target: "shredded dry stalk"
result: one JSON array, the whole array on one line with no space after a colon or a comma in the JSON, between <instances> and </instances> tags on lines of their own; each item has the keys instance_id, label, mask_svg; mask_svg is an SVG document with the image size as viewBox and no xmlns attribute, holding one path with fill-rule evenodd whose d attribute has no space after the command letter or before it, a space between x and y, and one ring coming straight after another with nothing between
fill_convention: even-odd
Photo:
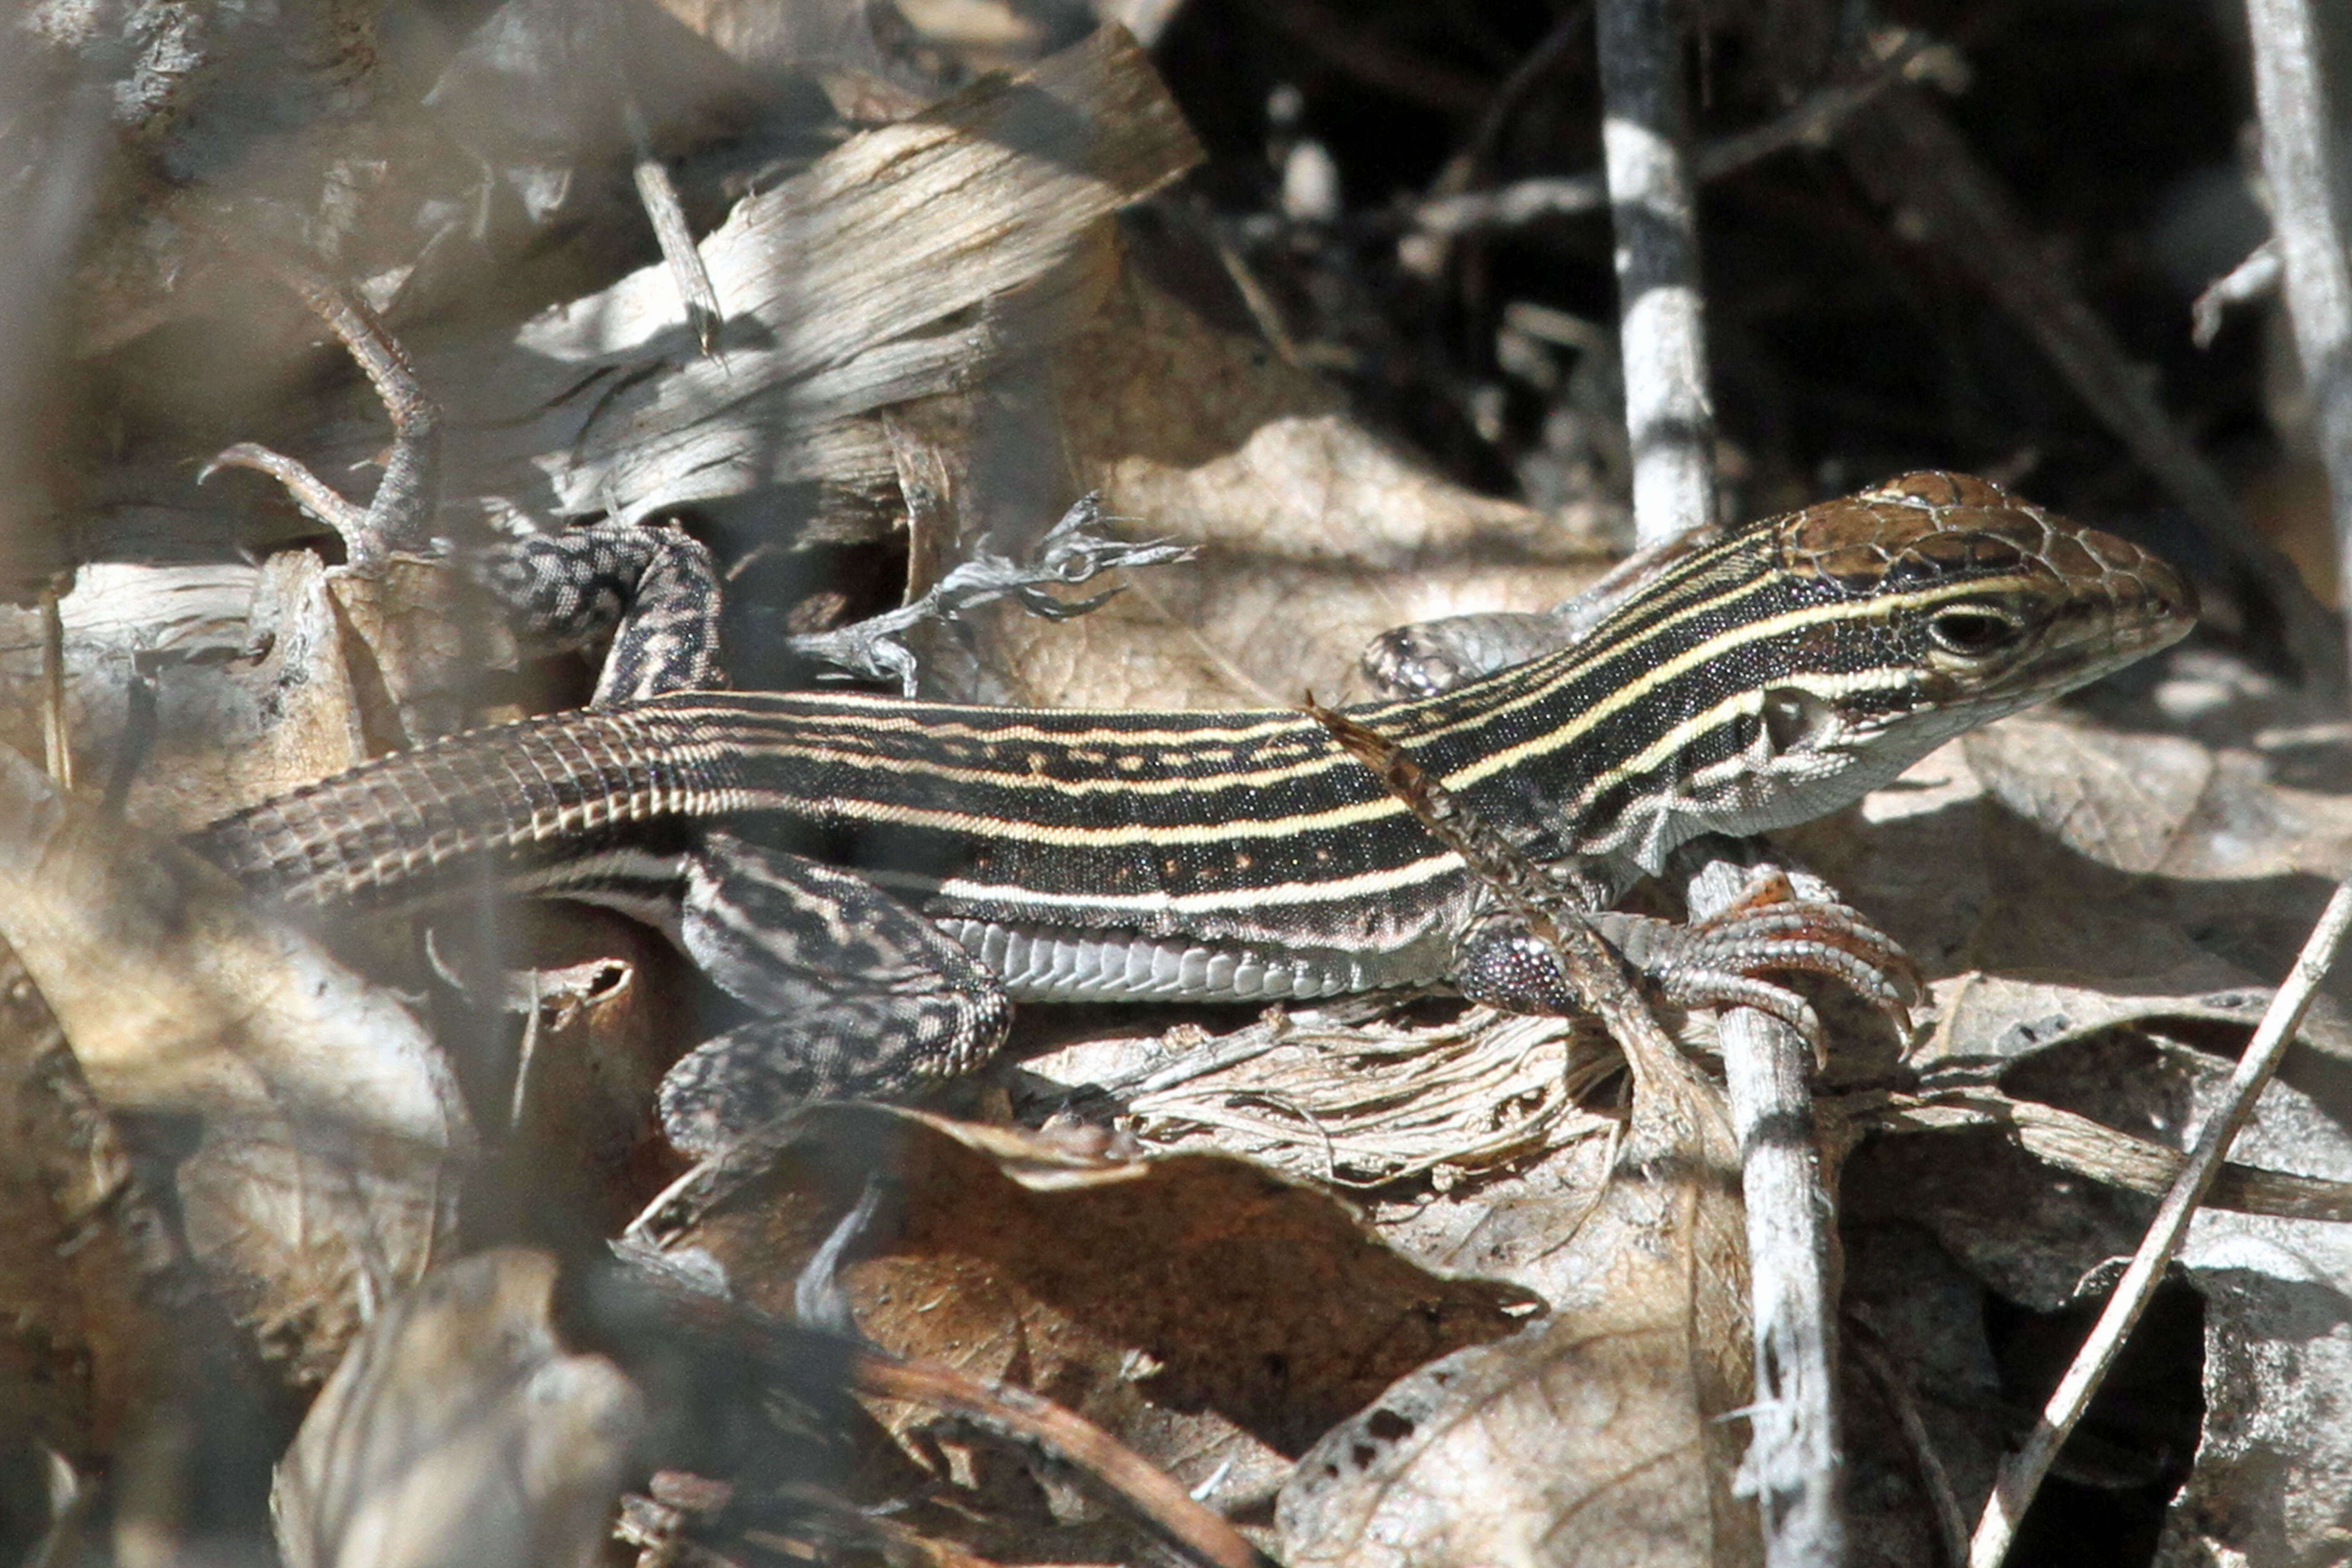
<instances>
[{"instance_id":1,"label":"shredded dry stalk","mask_svg":"<svg viewBox=\"0 0 2352 1568\"><path fill-rule=\"evenodd\" d=\"M1481 1008L1434 1028L1288 1026L1273 1038L1253 1025L1257 1048L1202 1047L1205 1068L1125 1093L1126 1108L1140 1119L1139 1137L1171 1145L1213 1131L1217 1146L1338 1185L1368 1190L1442 1168L1474 1171L1542 1154L1618 1125L1614 1118L1581 1108L1582 1096L1598 1079L1616 1069L1614 1054L1589 1047L1564 1020L1499 1016Z\"/></svg>"}]
</instances>

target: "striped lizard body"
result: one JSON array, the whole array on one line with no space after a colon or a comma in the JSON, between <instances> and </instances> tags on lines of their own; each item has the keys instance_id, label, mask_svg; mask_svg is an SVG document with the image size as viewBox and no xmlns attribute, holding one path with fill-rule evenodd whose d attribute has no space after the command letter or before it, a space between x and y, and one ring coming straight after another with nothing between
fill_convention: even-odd
<instances>
[{"instance_id":1,"label":"striped lizard body","mask_svg":"<svg viewBox=\"0 0 2352 1568\"><path fill-rule=\"evenodd\" d=\"M1303 997L1451 979L1468 994L1516 1006L1553 998L1461 865L1312 720L1286 712L1013 710L844 695L685 690L437 741L238 814L197 835L199 851L289 905L419 907L480 887L607 903L659 922L728 990L772 1015L690 1055L665 1089L672 1135L705 1147L800 1094L881 1088L970 1066L993 1047L1011 999ZM1927 473L1694 544L1658 565L1575 644L1441 693L1352 710L1538 858L1560 864L1595 911L1699 832L1752 833L1811 818L1853 801L1953 734L2095 679L2186 633L2194 599L2172 568L2122 540L2066 523L1978 479ZM806 1017L856 994L840 1031Z\"/></svg>"}]
</instances>

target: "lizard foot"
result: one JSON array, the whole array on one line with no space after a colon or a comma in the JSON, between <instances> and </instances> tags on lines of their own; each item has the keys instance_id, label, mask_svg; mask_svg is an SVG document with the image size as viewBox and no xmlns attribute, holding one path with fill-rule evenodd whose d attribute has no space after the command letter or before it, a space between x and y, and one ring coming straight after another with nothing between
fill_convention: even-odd
<instances>
[{"instance_id":1,"label":"lizard foot","mask_svg":"<svg viewBox=\"0 0 2352 1568\"><path fill-rule=\"evenodd\" d=\"M1763 976L1794 972L1822 975L1844 984L1907 1032L1910 1026L1908 1008L1920 995L1920 977L1915 963L1895 940L1850 906L1832 900L1799 897L1785 877L1773 876L1717 916L1685 925L1636 916L1603 915L1595 923L1624 956L1670 1000L1686 1007L1750 1007L1780 1020L1805 1037L1821 1058L1826 1043L1818 1014L1797 992Z\"/></svg>"}]
</instances>

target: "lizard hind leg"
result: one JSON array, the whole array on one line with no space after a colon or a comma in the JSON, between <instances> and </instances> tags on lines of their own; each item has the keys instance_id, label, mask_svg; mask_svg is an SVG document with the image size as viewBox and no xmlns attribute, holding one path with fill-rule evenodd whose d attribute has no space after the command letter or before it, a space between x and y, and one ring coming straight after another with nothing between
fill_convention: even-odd
<instances>
[{"instance_id":1,"label":"lizard hind leg","mask_svg":"<svg viewBox=\"0 0 2352 1568\"><path fill-rule=\"evenodd\" d=\"M825 1098L904 1098L982 1067L1002 1045L1011 1008L998 981L950 936L869 881L815 861L713 833L688 863L680 931L681 946L714 984L764 1015L701 1043L672 1067L660 1088L660 1119L672 1142L691 1154L707 1154L803 1102Z\"/></svg>"},{"instance_id":2,"label":"lizard hind leg","mask_svg":"<svg viewBox=\"0 0 2352 1568\"><path fill-rule=\"evenodd\" d=\"M709 548L677 526L609 520L549 535L529 531L466 560L469 574L512 616L517 630L535 645L552 649L584 647L610 637L610 645L590 707L610 708L676 691L717 689L728 685L720 650L720 580Z\"/></svg>"}]
</instances>

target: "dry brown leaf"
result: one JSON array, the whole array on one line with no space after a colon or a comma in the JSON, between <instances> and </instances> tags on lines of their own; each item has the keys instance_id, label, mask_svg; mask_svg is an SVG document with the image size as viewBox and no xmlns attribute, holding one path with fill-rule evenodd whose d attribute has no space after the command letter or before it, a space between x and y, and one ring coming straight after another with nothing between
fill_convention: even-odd
<instances>
[{"instance_id":1,"label":"dry brown leaf","mask_svg":"<svg viewBox=\"0 0 2352 1568\"><path fill-rule=\"evenodd\" d=\"M1529 1299L1505 1287L1433 1276L1377 1244L1341 1205L1314 1190L1228 1156L1120 1158L1062 1139L856 1105L819 1105L798 1114L758 1165L694 1188L690 1201L664 1205L656 1228L664 1247L698 1248L719 1260L740 1299L789 1314L801 1268L872 1176L884 1194L878 1216L853 1246L840 1279L859 1328L887 1348L1035 1390L1088 1417L1192 1485L1234 1460L1211 1503L1269 1492L1285 1469L1277 1455L1296 1452L1404 1372L1448 1351L1509 1332Z\"/></svg>"},{"instance_id":2,"label":"dry brown leaf","mask_svg":"<svg viewBox=\"0 0 2352 1568\"><path fill-rule=\"evenodd\" d=\"M10 1194L8 1223L0 1233L0 1447L21 1453L39 1442L79 1463L103 1459L153 1404L168 1379L171 1344L185 1326L162 1310L155 1279L178 1259L152 1199L131 1170L125 1150L75 1067L62 1031L11 952L0 946L0 1122L11 1134L0 1142L0 1191Z\"/></svg>"},{"instance_id":3,"label":"dry brown leaf","mask_svg":"<svg viewBox=\"0 0 2352 1568\"><path fill-rule=\"evenodd\" d=\"M436 970L498 1026L521 1021L510 1074L496 1084L494 1169L483 1184L520 1205L585 1216L600 1235L617 1232L684 1164L660 1134L654 1107L660 1077L691 1041L684 960L654 929L593 907L570 905L519 909L493 940L459 920L433 928L427 942ZM532 967L478 973L488 946L506 956L528 954Z\"/></svg>"},{"instance_id":4,"label":"dry brown leaf","mask_svg":"<svg viewBox=\"0 0 2352 1568\"><path fill-rule=\"evenodd\" d=\"M464 1563L484 1568L582 1568L599 1560L613 1507L647 1419L643 1395L614 1364L600 1356L565 1352L551 1321L557 1265L546 1254L506 1248L439 1268L374 1319L322 1389L278 1469L271 1507L289 1568L429 1568Z\"/></svg>"}]
</instances>

